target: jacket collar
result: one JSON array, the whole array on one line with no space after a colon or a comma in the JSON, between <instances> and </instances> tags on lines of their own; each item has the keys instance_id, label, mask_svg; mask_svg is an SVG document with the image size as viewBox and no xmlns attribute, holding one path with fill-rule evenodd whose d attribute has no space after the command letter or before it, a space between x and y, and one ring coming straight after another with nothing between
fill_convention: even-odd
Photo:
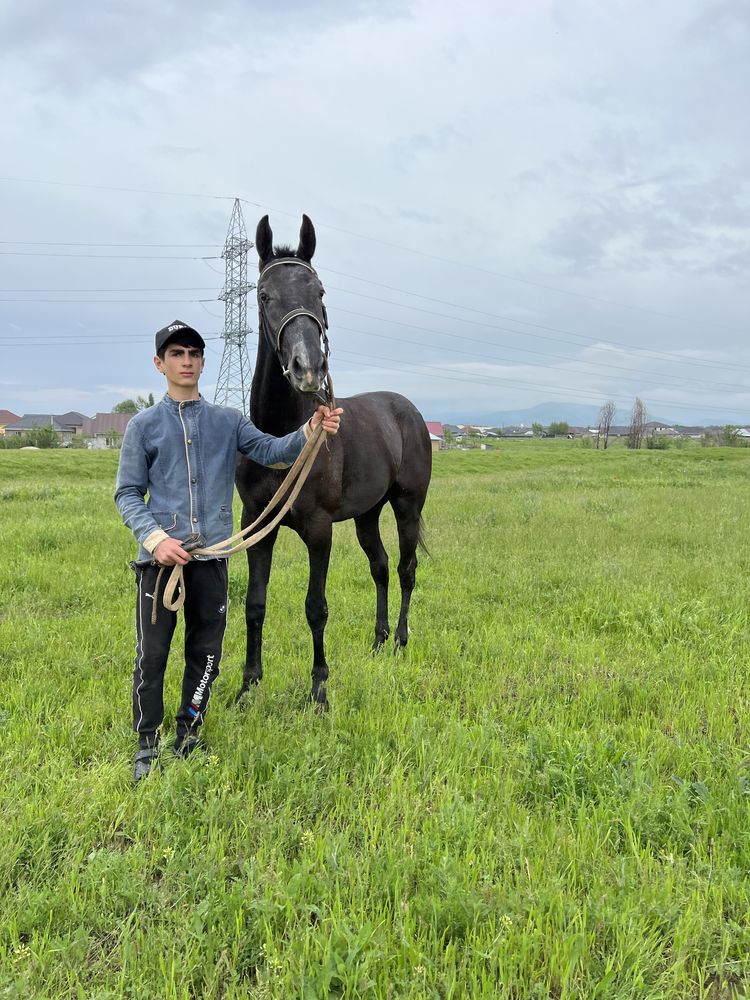
<instances>
[{"instance_id":1,"label":"jacket collar","mask_svg":"<svg viewBox=\"0 0 750 1000\"><path fill-rule=\"evenodd\" d=\"M175 411L179 411L181 402L174 399L166 392L161 401L169 409ZM182 405L185 407L196 407L203 403L203 397L199 396L198 400L190 400L182 401Z\"/></svg>"}]
</instances>

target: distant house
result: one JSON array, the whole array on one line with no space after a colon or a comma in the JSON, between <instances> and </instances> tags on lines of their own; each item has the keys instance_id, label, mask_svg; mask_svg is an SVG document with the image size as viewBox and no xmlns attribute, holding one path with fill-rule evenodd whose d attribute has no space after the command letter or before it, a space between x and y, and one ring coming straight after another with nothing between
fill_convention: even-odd
<instances>
[{"instance_id":1,"label":"distant house","mask_svg":"<svg viewBox=\"0 0 750 1000\"><path fill-rule=\"evenodd\" d=\"M506 438L525 438L529 439L534 437L534 433L532 429L524 426L511 426L501 428L501 437Z\"/></svg>"},{"instance_id":2,"label":"distant house","mask_svg":"<svg viewBox=\"0 0 750 1000\"><path fill-rule=\"evenodd\" d=\"M425 421L430 437L433 452L437 451L445 447L445 440L443 424L438 421Z\"/></svg>"},{"instance_id":3,"label":"distant house","mask_svg":"<svg viewBox=\"0 0 750 1000\"><path fill-rule=\"evenodd\" d=\"M679 432L675 427L661 424L656 421L649 421L644 426L644 431L647 436L656 436L672 438L681 436Z\"/></svg>"},{"instance_id":4,"label":"distant house","mask_svg":"<svg viewBox=\"0 0 750 1000\"><path fill-rule=\"evenodd\" d=\"M61 444L65 445L70 444L74 436L81 433L81 428L86 417L76 411L70 411L62 415L48 414L27 414L13 423L5 426L5 435L22 435L36 428L51 427L58 434Z\"/></svg>"},{"instance_id":5,"label":"distant house","mask_svg":"<svg viewBox=\"0 0 750 1000\"><path fill-rule=\"evenodd\" d=\"M19 416L6 409L0 409L0 436L4 435L6 425L17 422L20 418Z\"/></svg>"},{"instance_id":6,"label":"distant house","mask_svg":"<svg viewBox=\"0 0 750 1000\"><path fill-rule=\"evenodd\" d=\"M88 439L87 446L94 449L104 449L118 446L130 420L135 414L129 413L103 413L99 412L92 418L85 418L81 432L82 436Z\"/></svg>"}]
</instances>

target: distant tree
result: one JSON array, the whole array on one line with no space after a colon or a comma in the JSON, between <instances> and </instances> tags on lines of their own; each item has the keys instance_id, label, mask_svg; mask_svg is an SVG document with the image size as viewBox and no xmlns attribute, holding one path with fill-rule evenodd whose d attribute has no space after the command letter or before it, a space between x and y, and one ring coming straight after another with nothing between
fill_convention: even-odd
<instances>
[{"instance_id":1,"label":"distant tree","mask_svg":"<svg viewBox=\"0 0 750 1000\"><path fill-rule=\"evenodd\" d=\"M565 421L557 421L549 423L548 432L551 436L566 436L569 432L569 424Z\"/></svg>"},{"instance_id":2,"label":"distant tree","mask_svg":"<svg viewBox=\"0 0 750 1000\"><path fill-rule=\"evenodd\" d=\"M606 450L608 445L608 439L611 427L615 417L616 409L615 403L611 400L603 404L599 412L596 444L597 450L599 447L600 439L603 443L603 449Z\"/></svg>"},{"instance_id":3,"label":"distant tree","mask_svg":"<svg viewBox=\"0 0 750 1000\"><path fill-rule=\"evenodd\" d=\"M544 432L544 428L542 424L538 422L532 422L532 431L535 437L539 437L543 436Z\"/></svg>"},{"instance_id":4,"label":"distant tree","mask_svg":"<svg viewBox=\"0 0 750 1000\"><path fill-rule=\"evenodd\" d=\"M115 413L136 414L139 410L138 403L132 399L127 399L115 404L112 408L112 412Z\"/></svg>"},{"instance_id":5,"label":"distant tree","mask_svg":"<svg viewBox=\"0 0 750 1000\"><path fill-rule=\"evenodd\" d=\"M448 447L452 447L455 443L455 436L453 432L449 429L444 429L444 439L445 443Z\"/></svg>"},{"instance_id":6,"label":"distant tree","mask_svg":"<svg viewBox=\"0 0 750 1000\"><path fill-rule=\"evenodd\" d=\"M725 425L718 430L717 438L720 445L725 446L735 447L740 443L740 439L738 436L739 427L732 425Z\"/></svg>"},{"instance_id":7,"label":"distant tree","mask_svg":"<svg viewBox=\"0 0 750 1000\"><path fill-rule=\"evenodd\" d=\"M145 400L142 396L138 396L136 402L138 411L154 406L155 401L154 398L153 393L149 393L147 398Z\"/></svg>"},{"instance_id":8,"label":"distant tree","mask_svg":"<svg viewBox=\"0 0 750 1000\"><path fill-rule=\"evenodd\" d=\"M23 447L34 447L44 449L60 447L60 437L51 425L33 427L21 434L7 434L0 437L0 449L19 449Z\"/></svg>"},{"instance_id":9,"label":"distant tree","mask_svg":"<svg viewBox=\"0 0 750 1000\"><path fill-rule=\"evenodd\" d=\"M631 449L640 449L643 442L645 424L646 422L646 408L640 398L636 396L631 413L631 420L628 429L627 447Z\"/></svg>"},{"instance_id":10,"label":"distant tree","mask_svg":"<svg viewBox=\"0 0 750 1000\"><path fill-rule=\"evenodd\" d=\"M467 444L471 447L478 447L480 440L480 435L478 430L472 426L466 426L465 437Z\"/></svg>"}]
</instances>

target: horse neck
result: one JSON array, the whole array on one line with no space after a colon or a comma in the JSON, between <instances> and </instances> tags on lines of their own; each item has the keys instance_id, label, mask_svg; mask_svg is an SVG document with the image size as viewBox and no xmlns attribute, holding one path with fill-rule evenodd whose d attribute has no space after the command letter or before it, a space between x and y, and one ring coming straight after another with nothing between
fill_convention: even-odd
<instances>
[{"instance_id":1,"label":"horse neck","mask_svg":"<svg viewBox=\"0 0 750 1000\"><path fill-rule=\"evenodd\" d=\"M250 408L251 419L258 429L276 436L281 436L299 428L309 417L315 408L317 402L307 399L293 390L282 373L281 366L275 354L267 345L261 333L252 382Z\"/></svg>"}]
</instances>

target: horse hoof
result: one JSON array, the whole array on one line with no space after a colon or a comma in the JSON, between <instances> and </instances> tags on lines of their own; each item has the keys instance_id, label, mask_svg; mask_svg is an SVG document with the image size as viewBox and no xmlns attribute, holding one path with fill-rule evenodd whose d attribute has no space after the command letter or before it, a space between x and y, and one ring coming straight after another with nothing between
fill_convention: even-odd
<instances>
[{"instance_id":1,"label":"horse hoof","mask_svg":"<svg viewBox=\"0 0 750 1000\"><path fill-rule=\"evenodd\" d=\"M259 681L252 681L250 684L242 686L234 698L230 701L229 705L240 706L246 704L249 700L248 696L251 688L257 688Z\"/></svg>"},{"instance_id":2,"label":"horse hoof","mask_svg":"<svg viewBox=\"0 0 750 1000\"><path fill-rule=\"evenodd\" d=\"M317 691L313 690L310 696L310 701L316 714L323 714L328 711L329 707L325 689L321 687Z\"/></svg>"}]
</instances>

